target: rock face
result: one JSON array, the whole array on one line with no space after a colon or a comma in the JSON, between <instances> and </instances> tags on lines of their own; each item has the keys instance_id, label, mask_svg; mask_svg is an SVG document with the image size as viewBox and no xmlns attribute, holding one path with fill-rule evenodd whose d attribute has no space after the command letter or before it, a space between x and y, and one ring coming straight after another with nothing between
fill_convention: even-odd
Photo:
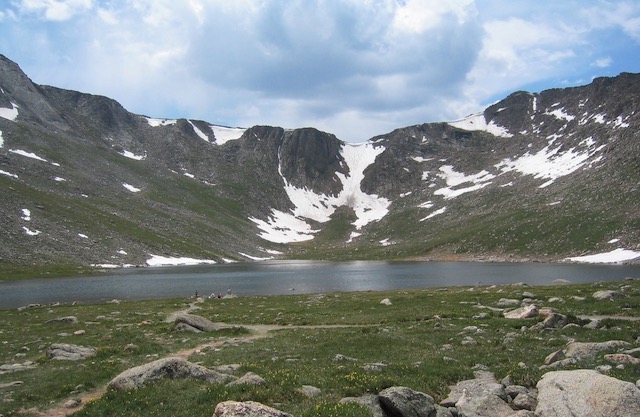
<instances>
[{"instance_id":1,"label":"rock face","mask_svg":"<svg viewBox=\"0 0 640 417\"><path fill-rule=\"evenodd\" d=\"M217 372L196 364L191 363L181 358L173 357L162 359L143 365L129 369L123 372L110 381L108 385L108 389L123 390L136 389L150 382L162 379L170 379L191 378L205 381L210 384L225 383L234 378L234 377Z\"/></svg>"},{"instance_id":2,"label":"rock face","mask_svg":"<svg viewBox=\"0 0 640 417\"><path fill-rule=\"evenodd\" d=\"M66 344L52 344L46 353L47 357L54 360L69 360L74 361L86 359L96 355L95 349L76 345Z\"/></svg>"},{"instance_id":3,"label":"rock face","mask_svg":"<svg viewBox=\"0 0 640 417\"><path fill-rule=\"evenodd\" d=\"M640 391L634 384L606 376L591 370L575 370L573 371L560 371L550 372L544 375L537 385L538 391L538 405L535 412L538 417L605 417L611 416L622 417L635 417L640 416Z\"/></svg>"},{"instance_id":4,"label":"rock face","mask_svg":"<svg viewBox=\"0 0 640 417\"><path fill-rule=\"evenodd\" d=\"M213 417L292 417L291 415L278 410L259 403L250 401L244 402L227 401L217 404Z\"/></svg>"}]
</instances>

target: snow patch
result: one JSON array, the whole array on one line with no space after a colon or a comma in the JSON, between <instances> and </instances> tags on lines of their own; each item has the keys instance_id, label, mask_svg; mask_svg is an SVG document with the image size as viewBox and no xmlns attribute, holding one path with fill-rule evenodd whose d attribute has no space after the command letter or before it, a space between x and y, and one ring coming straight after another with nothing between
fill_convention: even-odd
<instances>
[{"instance_id":1,"label":"snow patch","mask_svg":"<svg viewBox=\"0 0 640 417\"><path fill-rule=\"evenodd\" d=\"M211 142L210 141L207 135L203 132L193 123L189 120L187 120L191 125L194 130L195 133L202 139L207 142Z\"/></svg>"},{"instance_id":2,"label":"snow patch","mask_svg":"<svg viewBox=\"0 0 640 417\"><path fill-rule=\"evenodd\" d=\"M551 115L556 117L557 118L562 120L571 121L575 119L575 116L569 114L565 112L564 108L560 108L552 111L547 111L545 114ZM555 103L558 104L560 103Z\"/></svg>"},{"instance_id":3,"label":"snow patch","mask_svg":"<svg viewBox=\"0 0 640 417\"><path fill-rule=\"evenodd\" d=\"M494 166L503 173L512 171L516 171L526 175L532 175L536 178L549 180L538 188L543 188L550 185L559 178L570 174L577 170L587 163L590 158L605 147L605 145L595 148L595 141L591 138L586 139L580 144L586 149L582 150L573 147L561 153L562 146L551 148L555 138L550 141L549 145L534 154L528 152L514 160L506 158Z\"/></svg>"},{"instance_id":4,"label":"snow patch","mask_svg":"<svg viewBox=\"0 0 640 417\"><path fill-rule=\"evenodd\" d=\"M619 238L615 238L611 240L606 243L613 244L619 242L620 240Z\"/></svg>"},{"instance_id":5,"label":"snow patch","mask_svg":"<svg viewBox=\"0 0 640 417\"><path fill-rule=\"evenodd\" d=\"M84 239L88 239L88 236L86 234L78 233L78 236Z\"/></svg>"},{"instance_id":6,"label":"snow patch","mask_svg":"<svg viewBox=\"0 0 640 417\"><path fill-rule=\"evenodd\" d=\"M430 161L434 158L415 157L410 158L419 163Z\"/></svg>"},{"instance_id":7,"label":"snow patch","mask_svg":"<svg viewBox=\"0 0 640 417\"><path fill-rule=\"evenodd\" d=\"M619 115L613 123L614 127L617 128L625 128L629 127L629 123L628 123L623 120L627 120L622 118L622 115ZM1 134L0 136L0 141L1 139ZM1 141L0 143L0 148L1 146Z\"/></svg>"},{"instance_id":8,"label":"snow patch","mask_svg":"<svg viewBox=\"0 0 640 417\"><path fill-rule=\"evenodd\" d=\"M435 204L431 201L426 201L428 202L424 202L418 205L419 208L423 208L428 209L433 207L434 205Z\"/></svg>"},{"instance_id":9,"label":"snow patch","mask_svg":"<svg viewBox=\"0 0 640 417\"><path fill-rule=\"evenodd\" d=\"M148 124L153 127L164 126L172 125L177 123L177 119L164 119L152 118L146 117Z\"/></svg>"},{"instance_id":10,"label":"snow patch","mask_svg":"<svg viewBox=\"0 0 640 417\"><path fill-rule=\"evenodd\" d=\"M442 214L446 212L446 207L443 207L443 208L436 210L427 216L421 219L420 218L420 222L427 220L436 216L440 214Z\"/></svg>"},{"instance_id":11,"label":"snow patch","mask_svg":"<svg viewBox=\"0 0 640 417\"><path fill-rule=\"evenodd\" d=\"M463 130L474 131L485 131L499 137L509 138L513 136L506 128L498 125L492 120L491 122L487 123L483 113L479 113L470 115L466 118L448 123L449 125Z\"/></svg>"},{"instance_id":12,"label":"snow patch","mask_svg":"<svg viewBox=\"0 0 640 417\"><path fill-rule=\"evenodd\" d=\"M440 167L441 173L437 175L445 180L448 186L434 191L434 195L441 195L446 199L454 198L465 193L481 189L489 185L496 176L484 170L472 175L466 175L463 173L456 172L451 165L445 165ZM454 189L453 188L465 183L472 183L473 185L463 188Z\"/></svg>"},{"instance_id":13,"label":"snow patch","mask_svg":"<svg viewBox=\"0 0 640 417\"><path fill-rule=\"evenodd\" d=\"M2 131L0 129L0 147L1 149L4 145L4 140L2 135Z\"/></svg>"},{"instance_id":14,"label":"snow patch","mask_svg":"<svg viewBox=\"0 0 640 417\"><path fill-rule=\"evenodd\" d=\"M565 258L568 260L573 262L590 263L620 263L632 260L640 257L640 252L626 249L619 248L612 251L598 254L584 256Z\"/></svg>"},{"instance_id":15,"label":"snow patch","mask_svg":"<svg viewBox=\"0 0 640 417\"><path fill-rule=\"evenodd\" d=\"M123 187L124 187L128 190L132 192L136 193L141 191L142 190L131 185L126 183L122 183Z\"/></svg>"},{"instance_id":16,"label":"snow patch","mask_svg":"<svg viewBox=\"0 0 640 417\"><path fill-rule=\"evenodd\" d=\"M31 213L29 209L22 209L22 217L21 215L22 220L26 221L30 221L31 219Z\"/></svg>"},{"instance_id":17,"label":"snow patch","mask_svg":"<svg viewBox=\"0 0 640 417\"><path fill-rule=\"evenodd\" d=\"M229 141L234 140L240 139L247 129L243 128L234 128L214 125L210 125L211 130L214 134L216 144L222 145Z\"/></svg>"},{"instance_id":18,"label":"snow patch","mask_svg":"<svg viewBox=\"0 0 640 417\"><path fill-rule=\"evenodd\" d=\"M0 170L0 174L3 175L8 176L13 178L18 179L18 176L15 174L10 173L2 170Z\"/></svg>"},{"instance_id":19,"label":"snow patch","mask_svg":"<svg viewBox=\"0 0 640 417\"><path fill-rule=\"evenodd\" d=\"M136 160L142 160L146 159L146 153L143 155L136 155L133 153L129 151L125 150L123 150L120 154L125 157Z\"/></svg>"},{"instance_id":20,"label":"snow patch","mask_svg":"<svg viewBox=\"0 0 640 417\"><path fill-rule=\"evenodd\" d=\"M10 108L4 108L0 107L0 117L11 121L15 121L18 115L18 108L19 106L12 102L11 103L12 107Z\"/></svg>"},{"instance_id":21,"label":"snow patch","mask_svg":"<svg viewBox=\"0 0 640 417\"><path fill-rule=\"evenodd\" d=\"M273 259L273 257L259 257L253 256L240 252L239 253L240 255L251 260L256 261L264 261Z\"/></svg>"},{"instance_id":22,"label":"snow patch","mask_svg":"<svg viewBox=\"0 0 640 417\"><path fill-rule=\"evenodd\" d=\"M54 181L59 182L63 182L68 181L64 178L60 177L56 177L55 176Z\"/></svg>"},{"instance_id":23,"label":"snow patch","mask_svg":"<svg viewBox=\"0 0 640 417\"><path fill-rule=\"evenodd\" d=\"M376 157L386 149L382 146L376 147L371 143L366 142L359 144L344 144L341 151L344 161L349 168L349 176L339 173L335 173L343 185L342 190L338 196L319 194L306 188L299 188L290 184L279 169L280 174L285 184L285 190L294 207L290 213L273 210L267 221L254 218L249 218L264 232L258 235L266 240L277 243L286 243L313 239L316 231L303 219L313 220L322 223L329 221L336 208L343 206L352 207L357 217L353 224L358 230L370 223L382 219L388 212L388 207L391 202L385 198L364 193L360 187L364 174L365 169L375 161Z\"/></svg>"},{"instance_id":24,"label":"snow patch","mask_svg":"<svg viewBox=\"0 0 640 417\"><path fill-rule=\"evenodd\" d=\"M164 266L187 265L212 264L216 264L216 261L213 260L197 259L185 257L165 257L163 256L150 254L151 257L145 262L149 266Z\"/></svg>"},{"instance_id":25,"label":"snow patch","mask_svg":"<svg viewBox=\"0 0 640 417\"><path fill-rule=\"evenodd\" d=\"M352 243L354 239L362 235L362 233L356 232L351 232L349 239L345 242L348 243Z\"/></svg>"},{"instance_id":26,"label":"snow patch","mask_svg":"<svg viewBox=\"0 0 640 417\"><path fill-rule=\"evenodd\" d=\"M23 226L24 233L30 236L36 236L40 234L42 232L38 230L33 231L28 228L25 226Z\"/></svg>"},{"instance_id":27,"label":"snow patch","mask_svg":"<svg viewBox=\"0 0 640 417\"><path fill-rule=\"evenodd\" d=\"M47 160L39 156L34 153L32 153L19 149L10 149L9 152L26 157L44 162L47 162Z\"/></svg>"}]
</instances>

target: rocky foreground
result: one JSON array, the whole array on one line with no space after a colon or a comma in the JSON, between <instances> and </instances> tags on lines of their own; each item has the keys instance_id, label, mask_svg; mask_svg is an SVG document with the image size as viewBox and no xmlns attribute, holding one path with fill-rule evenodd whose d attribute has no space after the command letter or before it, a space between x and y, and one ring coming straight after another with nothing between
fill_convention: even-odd
<instances>
[{"instance_id":1,"label":"rocky foreground","mask_svg":"<svg viewBox=\"0 0 640 417\"><path fill-rule=\"evenodd\" d=\"M634 334L625 340L586 341L609 332L608 326L619 326L623 320L638 320L632 316L583 316L578 318L563 314L543 304L563 304L559 297L551 297L544 300L525 288L517 289L496 289L502 295L519 298L495 297L491 303L472 303L477 324L464 327L450 343L474 347L486 344L487 327L482 324L490 315L501 323L496 341L488 344L506 351L524 335L541 341L545 338L562 336L577 328L588 337L580 341L569 338L562 348L549 352L543 362L525 364L515 359L513 367L523 369L533 366L541 372L525 386L515 383L510 375L498 375L482 363L475 365L472 379L460 381L450 387L447 395L419 391L409 386L394 386L379 390L361 390L365 395L333 399L341 404L358 404L375 417L555 417L640 416L640 379L635 384L615 378L616 370L632 370L631 375L637 375L640 364L640 334ZM204 385L233 388L246 387L247 392L276 383L272 377L242 370L243 366L235 363L209 366L191 361L204 356L195 355L213 347L232 346L266 337L269 331L285 328L297 330L361 327L353 324L305 325L279 323L243 325L248 333L231 339L209 338L207 343L152 360L121 372L96 392L89 393L93 399L109 392L120 395L132 393L165 380L195 380ZM214 335L221 330L237 326L213 321L192 312L199 309L217 311L214 302L199 299L185 310L169 314L164 321L168 326L163 330L174 335ZM100 349L69 343L50 343L44 354L47 359L0 365L0 375L29 371L51 362L87 364L100 354ZM211 408L218 417L289 416L272 403L266 404L253 401L227 401L228 395L212 403ZM572 297L579 302L605 302L619 305L619 311L633 309L635 293L631 285L621 285L620 291L604 290ZM389 364L384 362L369 363L359 358L336 353L331 360L332 366L337 368L356 363L367 373L381 373ZM42 413L35 411L40 416L69 415L84 407L89 397L73 397L60 408ZM70 315L54 317L43 322L45 326L56 326L60 330L82 325L82 320ZM326 384L322 389L311 385L301 385L293 388L301 398L322 398L327 388ZM427 320L436 329L447 327L442 317L435 315ZM384 309L393 309L396 299L384 298L377 304ZM9 390L22 384L18 380L0 384L0 389ZM443 354L455 356L452 345L443 345L440 349ZM141 348L130 342L122 348L124 352L134 352ZM71 333L79 338L86 337L84 328ZM143 328L151 326L152 320L144 320L137 325ZM317 302L326 296L311 296L307 302ZM284 316L279 311L275 316L276 323ZM57 333L58 337L72 337L70 333ZM519 331L508 332L507 328L517 328L524 323ZM633 332L638 331L635 325L628 328ZM446 356L444 362L457 360ZM471 303L461 300L463 306ZM131 328L128 323L121 328Z\"/></svg>"}]
</instances>

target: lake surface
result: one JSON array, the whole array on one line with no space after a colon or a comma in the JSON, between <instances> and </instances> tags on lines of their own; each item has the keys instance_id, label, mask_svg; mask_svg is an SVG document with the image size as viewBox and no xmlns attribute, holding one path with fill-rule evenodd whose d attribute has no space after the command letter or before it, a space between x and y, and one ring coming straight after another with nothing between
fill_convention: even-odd
<instances>
[{"instance_id":1,"label":"lake surface","mask_svg":"<svg viewBox=\"0 0 640 417\"><path fill-rule=\"evenodd\" d=\"M523 282L529 285L551 285L556 279L564 279L574 283L621 280L627 277L640 278L640 265L601 265L521 263L435 262L389 262L367 261L345 262L297 261L267 261L254 263L214 265L119 269L101 276L40 279L12 282L0 282L0 308L14 308L31 304L108 301L113 299L128 300L159 299L193 296L196 290L201 295L206 296L213 292L227 293L229 289L236 295L258 295L385 290L453 286L505 284Z\"/></svg>"}]
</instances>

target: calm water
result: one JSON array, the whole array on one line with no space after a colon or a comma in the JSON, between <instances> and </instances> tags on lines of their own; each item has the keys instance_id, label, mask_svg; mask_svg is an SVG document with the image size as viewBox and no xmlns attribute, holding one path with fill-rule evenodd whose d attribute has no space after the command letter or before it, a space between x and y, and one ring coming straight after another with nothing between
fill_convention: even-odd
<instances>
[{"instance_id":1,"label":"calm water","mask_svg":"<svg viewBox=\"0 0 640 417\"><path fill-rule=\"evenodd\" d=\"M402 289L483 284L505 284L523 282L532 285L550 285L557 279L565 279L575 283L621 280L627 277L640 278L640 265L590 265L568 264L447 262L378 262L370 261L348 262L290 261L270 261L244 264L189 266L114 270L105 276L39 279L16 282L0 282L0 308L13 308L35 303L108 301L113 299L128 300L155 299L193 296L196 290L202 295L207 295L214 291L225 293L229 290L238 295L259 295Z\"/></svg>"}]
</instances>

